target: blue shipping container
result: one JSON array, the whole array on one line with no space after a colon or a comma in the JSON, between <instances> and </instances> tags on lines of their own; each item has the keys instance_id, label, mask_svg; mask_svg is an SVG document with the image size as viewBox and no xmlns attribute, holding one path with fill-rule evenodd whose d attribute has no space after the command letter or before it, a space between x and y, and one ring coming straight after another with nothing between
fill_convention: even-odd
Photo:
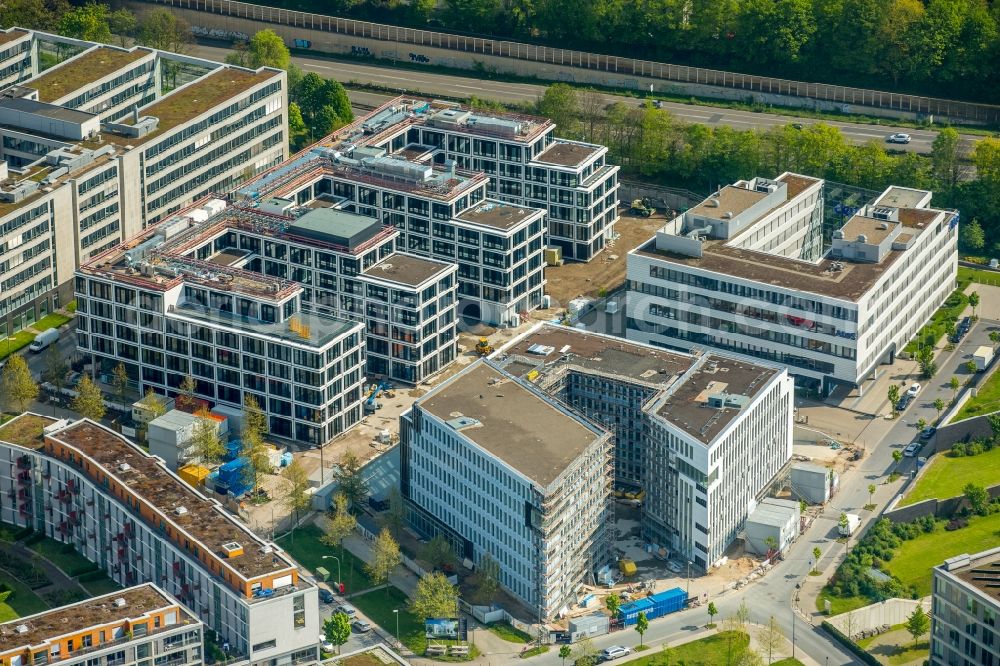
<instances>
[{"instance_id":1,"label":"blue shipping container","mask_svg":"<svg viewBox=\"0 0 1000 666\"><path fill-rule=\"evenodd\" d=\"M654 604L647 598L625 604L619 607L618 613L625 626L634 625L637 621L637 619L640 612L645 612L648 619L654 608Z\"/></svg>"},{"instance_id":2,"label":"blue shipping container","mask_svg":"<svg viewBox=\"0 0 1000 666\"><path fill-rule=\"evenodd\" d=\"M682 588L675 588L653 595L649 598L654 604L661 615L675 612L684 608L687 600L687 594Z\"/></svg>"},{"instance_id":3,"label":"blue shipping container","mask_svg":"<svg viewBox=\"0 0 1000 666\"><path fill-rule=\"evenodd\" d=\"M687 595L682 588L674 588L649 597L622 605L619 609L619 615L625 626L635 625L640 612L645 613L648 621L683 609L686 605Z\"/></svg>"},{"instance_id":4,"label":"blue shipping container","mask_svg":"<svg viewBox=\"0 0 1000 666\"><path fill-rule=\"evenodd\" d=\"M230 462L237 458L241 452L242 448L242 441L238 439L225 444L226 452L223 458L223 462Z\"/></svg>"},{"instance_id":5,"label":"blue shipping container","mask_svg":"<svg viewBox=\"0 0 1000 666\"><path fill-rule=\"evenodd\" d=\"M250 464L246 458L241 457L222 465L218 470L219 474L218 476L219 482L232 485L234 481L241 481L245 474L244 470Z\"/></svg>"}]
</instances>

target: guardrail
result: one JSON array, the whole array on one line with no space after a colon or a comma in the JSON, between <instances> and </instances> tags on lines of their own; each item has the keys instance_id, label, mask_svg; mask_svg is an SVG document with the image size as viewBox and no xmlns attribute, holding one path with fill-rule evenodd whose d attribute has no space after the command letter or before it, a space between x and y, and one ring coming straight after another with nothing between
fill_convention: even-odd
<instances>
[{"instance_id":1,"label":"guardrail","mask_svg":"<svg viewBox=\"0 0 1000 666\"><path fill-rule=\"evenodd\" d=\"M511 41L475 37L347 19L228 0L140 0L147 2L264 22L384 41L426 46L465 52L679 82L738 89L754 92L792 96L844 104L890 109L928 115L938 115L984 123L1000 123L1000 105L985 104L827 84L798 81L599 54Z\"/></svg>"}]
</instances>

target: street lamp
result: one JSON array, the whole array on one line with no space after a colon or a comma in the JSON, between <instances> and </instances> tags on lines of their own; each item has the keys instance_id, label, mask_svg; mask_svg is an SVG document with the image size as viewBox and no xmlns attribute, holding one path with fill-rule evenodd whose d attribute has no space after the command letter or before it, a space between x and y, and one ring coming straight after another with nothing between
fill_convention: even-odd
<instances>
[{"instance_id":1,"label":"street lamp","mask_svg":"<svg viewBox=\"0 0 1000 666\"><path fill-rule=\"evenodd\" d=\"M399 609L394 609L393 614L395 615L396 629L396 634L395 639L396 637L397 644L401 645L401 642L399 634Z\"/></svg>"},{"instance_id":2,"label":"street lamp","mask_svg":"<svg viewBox=\"0 0 1000 666\"><path fill-rule=\"evenodd\" d=\"M338 567L338 573L337 580L338 586L342 582L341 573L341 565L339 557L330 555L326 555L321 557L322 560L329 559L336 559Z\"/></svg>"},{"instance_id":3,"label":"street lamp","mask_svg":"<svg viewBox=\"0 0 1000 666\"><path fill-rule=\"evenodd\" d=\"M795 635L795 608L793 605L792 612L792 659L795 659L795 650L796 646ZM801 587L801 583L797 583L795 587L796 591L796 604L797 606L799 595L799 591Z\"/></svg>"}]
</instances>

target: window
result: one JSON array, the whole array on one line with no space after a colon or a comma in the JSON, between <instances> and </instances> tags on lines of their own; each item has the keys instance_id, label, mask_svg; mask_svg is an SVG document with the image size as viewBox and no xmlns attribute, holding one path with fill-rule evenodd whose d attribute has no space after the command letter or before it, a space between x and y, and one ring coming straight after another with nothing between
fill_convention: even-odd
<instances>
[{"instance_id":1,"label":"window","mask_svg":"<svg viewBox=\"0 0 1000 666\"><path fill-rule=\"evenodd\" d=\"M295 629L305 628L305 610L304 595L298 595L293 598L293 625Z\"/></svg>"}]
</instances>

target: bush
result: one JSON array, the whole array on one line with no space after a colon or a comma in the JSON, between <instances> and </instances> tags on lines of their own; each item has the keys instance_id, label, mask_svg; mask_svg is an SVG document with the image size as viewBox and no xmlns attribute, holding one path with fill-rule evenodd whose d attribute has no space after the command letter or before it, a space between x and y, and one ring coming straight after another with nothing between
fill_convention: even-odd
<instances>
[{"instance_id":1,"label":"bush","mask_svg":"<svg viewBox=\"0 0 1000 666\"><path fill-rule=\"evenodd\" d=\"M952 531L964 528L968 525L968 521L963 518L952 518L944 528L948 531Z\"/></svg>"},{"instance_id":2,"label":"bush","mask_svg":"<svg viewBox=\"0 0 1000 666\"><path fill-rule=\"evenodd\" d=\"M105 578L105 572L95 565L94 569L85 573L80 574L76 579L80 582L93 582Z\"/></svg>"}]
</instances>

